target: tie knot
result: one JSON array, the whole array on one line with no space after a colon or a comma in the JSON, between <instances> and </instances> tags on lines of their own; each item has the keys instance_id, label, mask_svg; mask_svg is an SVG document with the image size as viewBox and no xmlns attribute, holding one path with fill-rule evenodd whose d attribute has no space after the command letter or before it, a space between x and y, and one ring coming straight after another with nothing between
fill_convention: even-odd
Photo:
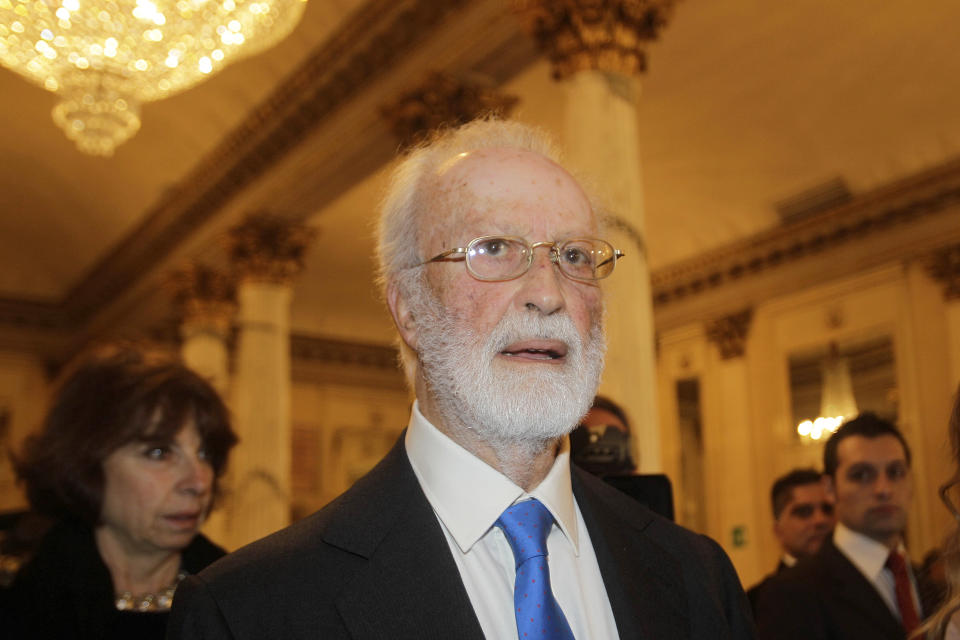
<instances>
[{"instance_id":1,"label":"tie knot","mask_svg":"<svg viewBox=\"0 0 960 640\"><path fill-rule=\"evenodd\" d=\"M512 549L517 566L532 557L547 555L546 541L553 523L553 517L545 506L534 498L511 506L505 510L496 523L503 531Z\"/></svg>"},{"instance_id":2,"label":"tie knot","mask_svg":"<svg viewBox=\"0 0 960 640\"><path fill-rule=\"evenodd\" d=\"M885 566L889 568L893 573L905 572L906 567L904 557L896 550L890 553L885 564Z\"/></svg>"}]
</instances>

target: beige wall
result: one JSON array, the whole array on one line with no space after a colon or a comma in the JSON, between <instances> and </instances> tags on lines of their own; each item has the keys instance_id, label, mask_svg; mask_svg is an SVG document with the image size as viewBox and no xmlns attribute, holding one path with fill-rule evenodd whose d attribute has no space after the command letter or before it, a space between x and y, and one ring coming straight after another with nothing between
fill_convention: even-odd
<instances>
[{"instance_id":1,"label":"beige wall","mask_svg":"<svg viewBox=\"0 0 960 640\"><path fill-rule=\"evenodd\" d=\"M827 343L890 336L894 345L898 421L913 450L915 495L909 519L909 548L916 561L940 540L949 525L949 517L937 502L937 487L950 473L945 445L947 419L955 381L951 381L947 339L947 307L938 287L925 273L920 261L894 262L794 292L789 268L782 273L784 293L756 305L743 357L721 361L717 348L707 340L701 320L660 333L659 379L665 462L675 485L681 523L687 512L681 507L692 498L682 476L675 386L677 380L694 377L700 380L704 449L706 533L720 542L729 553L745 585L753 584L774 567L779 550L773 535L768 493L774 479L794 467L822 466L822 443L803 442L795 435L790 400L788 355ZM741 527L744 534L741 546L733 543L733 527Z\"/></svg>"}]
</instances>

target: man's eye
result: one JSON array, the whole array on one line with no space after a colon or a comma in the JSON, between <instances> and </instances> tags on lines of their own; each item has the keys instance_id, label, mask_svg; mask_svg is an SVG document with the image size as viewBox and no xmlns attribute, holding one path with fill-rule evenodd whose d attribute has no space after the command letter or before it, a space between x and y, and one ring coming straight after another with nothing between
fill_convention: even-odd
<instances>
[{"instance_id":1,"label":"man's eye","mask_svg":"<svg viewBox=\"0 0 960 640\"><path fill-rule=\"evenodd\" d=\"M858 468L850 471L847 477L851 480L858 483L871 482L875 479L876 475L873 469L865 468Z\"/></svg>"},{"instance_id":2,"label":"man's eye","mask_svg":"<svg viewBox=\"0 0 960 640\"><path fill-rule=\"evenodd\" d=\"M896 464L888 468L887 473L888 478L892 480L900 479L904 478L907 474L907 469L904 465Z\"/></svg>"},{"instance_id":3,"label":"man's eye","mask_svg":"<svg viewBox=\"0 0 960 640\"><path fill-rule=\"evenodd\" d=\"M591 262L590 257L587 251L579 247L566 247L563 251L563 258L566 263L577 266L583 266L587 265Z\"/></svg>"},{"instance_id":4,"label":"man's eye","mask_svg":"<svg viewBox=\"0 0 960 640\"><path fill-rule=\"evenodd\" d=\"M806 504L804 505L800 505L796 507L792 510L794 516L803 519L807 519L813 515L813 506Z\"/></svg>"},{"instance_id":5,"label":"man's eye","mask_svg":"<svg viewBox=\"0 0 960 640\"><path fill-rule=\"evenodd\" d=\"M500 256L506 253L509 248L508 242L504 239L500 238L494 238L478 243L475 247L476 253L492 257Z\"/></svg>"}]
</instances>

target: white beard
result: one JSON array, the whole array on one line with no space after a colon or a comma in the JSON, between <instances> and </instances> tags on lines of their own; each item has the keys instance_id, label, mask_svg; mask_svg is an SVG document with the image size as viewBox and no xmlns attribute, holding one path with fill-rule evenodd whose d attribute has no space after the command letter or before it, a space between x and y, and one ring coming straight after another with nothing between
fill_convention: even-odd
<instances>
[{"instance_id":1,"label":"white beard","mask_svg":"<svg viewBox=\"0 0 960 640\"><path fill-rule=\"evenodd\" d=\"M424 380L441 418L449 425L459 424L471 430L495 449L519 446L529 451L541 450L544 444L570 433L592 405L603 367L605 346L600 318L595 322L585 344L569 315L544 316L534 312L509 311L487 337L479 335L465 322L450 315L433 295L425 282L411 296L411 306L418 321L418 358ZM514 364L498 356L508 346L519 341L533 339L559 340L568 346L564 364Z\"/></svg>"}]
</instances>

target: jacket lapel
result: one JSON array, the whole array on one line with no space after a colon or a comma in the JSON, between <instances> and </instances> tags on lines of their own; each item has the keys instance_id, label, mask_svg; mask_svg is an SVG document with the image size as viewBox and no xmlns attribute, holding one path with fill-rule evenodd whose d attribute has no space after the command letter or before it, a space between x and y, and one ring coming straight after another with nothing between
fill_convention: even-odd
<instances>
[{"instance_id":1,"label":"jacket lapel","mask_svg":"<svg viewBox=\"0 0 960 640\"><path fill-rule=\"evenodd\" d=\"M483 634L440 525L420 487L407 458L401 434L400 440L375 470L362 480L363 485L353 492L351 503L343 505L345 515L323 535L326 542L366 558L366 563L343 589L336 600L336 606L351 636L359 640L402 637L483 639Z\"/></svg>"},{"instance_id":2,"label":"jacket lapel","mask_svg":"<svg viewBox=\"0 0 960 640\"><path fill-rule=\"evenodd\" d=\"M628 502L627 509L618 508L608 499L612 490L573 466L573 490L591 538L620 637L657 639L668 638L679 640L690 637L689 615L681 568L671 555L642 532L653 521L653 516L646 510ZM632 500L618 494L617 499Z\"/></svg>"},{"instance_id":3,"label":"jacket lapel","mask_svg":"<svg viewBox=\"0 0 960 640\"><path fill-rule=\"evenodd\" d=\"M826 596L834 600L836 610L841 611L856 612L867 623L883 634L876 637L903 638L904 634L903 627L890 610L874 586L828 538L821 551L825 561L824 565L827 571L827 579L832 586L832 592Z\"/></svg>"}]
</instances>

